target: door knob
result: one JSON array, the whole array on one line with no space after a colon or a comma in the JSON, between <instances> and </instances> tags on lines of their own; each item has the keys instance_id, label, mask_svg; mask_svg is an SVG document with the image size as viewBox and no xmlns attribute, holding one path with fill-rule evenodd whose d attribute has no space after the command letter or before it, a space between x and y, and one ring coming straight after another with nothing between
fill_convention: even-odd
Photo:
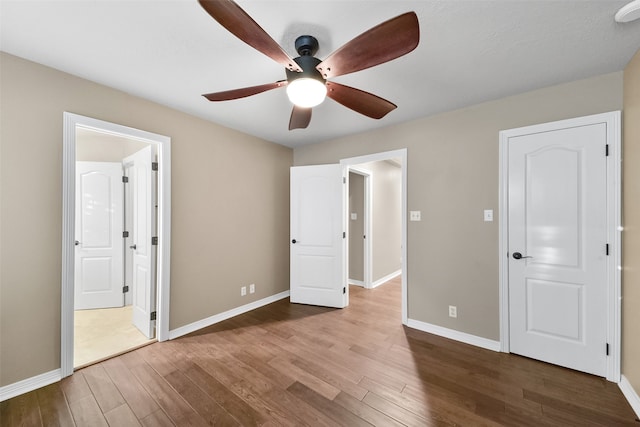
<instances>
[{"instance_id":1,"label":"door knob","mask_svg":"<svg viewBox=\"0 0 640 427\"><path fill-rule=\"evenodd\" d=\"M292 241L292 244L296 244L297 242L296 238L295 240L294 238Z\"/></svg>"},{"instance_id":2,"label":"door knob","mask_svg":"<svg viewBox=\"0 0 640 427\"><path fill-rule=\"evenodd\" d=\"M531 256L524 256L519 252L514 252L513 254L513 258L519 260L519 259L528 258L534 258Z\"/></svg>"},{"instance_id":3,"label":"door knob","mask_svg":"<svg viewBox=\"0 0 640 427\"><path fill-rule=\"evenodd\" d=\"M137 248L136 244L129 246L130 249L136 250Z\"/></svg>"},{"instance_id":4,"label":"door knob","mask_svg":"<svg viewBox=\"0 0 640 427\"><path fill-rule=\"evenodd\" d=\"M74 245L76 246L80 245L80 242L77 240L75 240Z\"/></svg>"}]
</instances>

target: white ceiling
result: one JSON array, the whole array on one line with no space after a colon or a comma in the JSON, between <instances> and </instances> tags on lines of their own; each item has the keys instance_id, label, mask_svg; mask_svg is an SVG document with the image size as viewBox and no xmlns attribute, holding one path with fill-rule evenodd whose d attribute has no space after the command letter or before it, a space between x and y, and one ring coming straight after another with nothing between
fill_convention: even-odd
<instances>
[{"instance_id":1,"label":"white ceiling","mask_svg":"<svg viewBox=\"0 0 640 427\"><path fill-rule=\"evenodd\" d=\"M384 21L412 9L417 13L421 28L421 42L416 50L399 59L367 70L336 78L336 81L368 91L394 102L399 107L381 120L369 119L328 99L315 109L308 129L287 131L291 107L283 88L239 100L215 103L205 100L201 94L273 82L285 78L284 68L234 37L210 17L195 0L163 1L0 1L0 50L130 93L268 140L292 147L327 140L411 120L542 87L621 70L640 47L640 20L626 24L614 23L613 15L627 0L474 0L470 1L290 0L237 0L238 4L276 40L292 57L297 56L293 44L297 35L310 34L319 39L320 49L316 56L322 59L355 36Z\"/></svg>"}]
</instances>

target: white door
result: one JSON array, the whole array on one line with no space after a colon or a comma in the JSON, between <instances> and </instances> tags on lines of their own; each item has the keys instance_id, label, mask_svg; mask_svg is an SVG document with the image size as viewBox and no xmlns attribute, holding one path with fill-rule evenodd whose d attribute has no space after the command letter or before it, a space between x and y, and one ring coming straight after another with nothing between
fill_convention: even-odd
<instances>
[{"instance_id":1,"label":"white door","mask_svg":"<svg viewBox=\"0 0 640 427\"><path fill-rule=\"evenodd\" d=\"M141 332L149 338L153 338L155 334L155 321L151 320L151 315L155 310L155 300L156 282L155 278L156 246L152 245L152 239L155 235L155 180L152 170L152 147L148 146L123 160L123 164L129 165L129 185L132 192L133 206L132 227L128 241L132 244L127 248L133 252L132 260L132 289L133 323Z\"/></svg>"},{"instance_id":2,"label":"white door","mask_svg":"<svg viewBox=\"0 0 640 427\"><path fill-rule=\"evenodd\" d=\"M508 137L508 217L510 352L601 376L606 376L607 290L607 209L606 123L570 126L565 123L559 128L544 131L524 128L521 134Z\"/></svg>"},{"instance_id":3,"label":"white door","mask_svg":"<svg viewBox=\"0 0 640 427\"><path fill-rule=\"evenodd\" d=\"M348 296L346 286L346 274L343 256L345 245L343 204L345 196L343 177L343 169L341 165L319 165L317 166L291 167L291 226L290 243L291 269L290 302L341 308L348 304Z\"/></svg>"},{"instance_id":4,"label":"white door","mask_svg":"<svg viewBox=\"0 0 640 427\"><path fill-rule=\"evenodd\" d=\"M76 238L75 261L74 306L76 310L106 308L123 306L123 273L123 243L122 239L123 209L122 167L120 163L97 162L76 162L76 217L75 232Z\"/></svg>"}]
</instances>

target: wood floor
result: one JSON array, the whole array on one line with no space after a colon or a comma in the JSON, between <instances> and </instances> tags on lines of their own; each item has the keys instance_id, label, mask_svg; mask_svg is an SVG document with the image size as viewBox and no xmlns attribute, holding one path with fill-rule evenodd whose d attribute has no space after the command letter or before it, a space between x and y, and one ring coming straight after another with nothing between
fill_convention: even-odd
<instances>
[{"instance_id":1,"label":"wood floor","mask_svg":"<svg viewBox=\"0 0 640 427\"><path fill-rule=\"evenodd\" d=\"M290 304L284 300L170 342L157 343L83 369L63 381L4 402L0 406L0 425L5 426L107 426L234 426L238 425L333 426L449 426L640 426L633 412L616 385L599 378L516 356L484 350L403 327L400 318L400 283L398 279L372 290L351 287L351 306L342 310Z\"/></svg>"}]
</instances>

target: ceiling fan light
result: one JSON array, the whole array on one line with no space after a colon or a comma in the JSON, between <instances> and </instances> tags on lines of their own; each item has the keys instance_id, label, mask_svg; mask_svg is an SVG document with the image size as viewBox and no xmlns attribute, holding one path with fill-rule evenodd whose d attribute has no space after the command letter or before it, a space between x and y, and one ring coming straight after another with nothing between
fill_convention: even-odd
<instances>
[{"instance_id":1,"label":"ceiling fan light","mask_svg":"<svg viewBox=\"0 0 640 427\"><path fill-rule=\"evenodd\" d=\"M314 78L299 78L289 83L286 89L289 100L295 105L302 108L310 108L318 105L324 101L327 91L326 85L322 82Z\"/></svg>"}]
</instances>

